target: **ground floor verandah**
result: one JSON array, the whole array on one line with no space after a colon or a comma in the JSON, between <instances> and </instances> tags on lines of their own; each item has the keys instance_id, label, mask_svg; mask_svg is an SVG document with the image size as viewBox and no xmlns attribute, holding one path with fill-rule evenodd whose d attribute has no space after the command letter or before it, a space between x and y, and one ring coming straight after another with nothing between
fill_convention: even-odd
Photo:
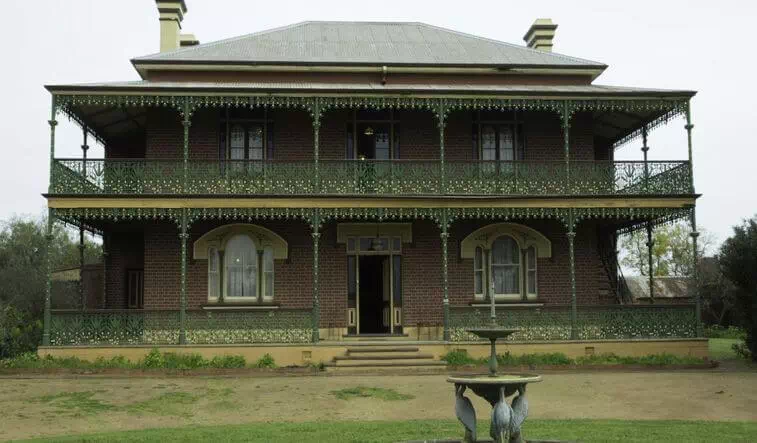
<instances>
[{"instance_id":1,"label":"ground floor verandah","mask_svg":"<svg viewBox=\"0 0 757 443\"><path fill-rule=\"evenodd\" d=\"M87 295L80 284L65 300L58 284L51 284L45 343L57 346L265 344L285 344L348 340L355 336L376 335L395 336L401 339L461 343L473 339L464 329L490 323L490 295L495 294L497 323L522 329L511 340L524 341L690 338L698 336L696 305L628 306L619 295L614 241L617 232L689 216L690 208L634 208L564 209L548 208L455 210L413 209L243 209L55 209L52 216L103 233L106 258L101 277ZM255 254L234 256L228 242L239 234L249 237Z\"/></svg>"}]
</instances>

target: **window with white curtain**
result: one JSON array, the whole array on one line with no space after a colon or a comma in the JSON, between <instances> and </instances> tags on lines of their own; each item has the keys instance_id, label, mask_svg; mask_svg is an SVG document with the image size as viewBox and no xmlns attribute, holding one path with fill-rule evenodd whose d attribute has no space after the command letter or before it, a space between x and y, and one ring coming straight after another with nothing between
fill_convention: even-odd
<instances>
[{"instance_id":1,"label":"window with white curtain","mask_svg":"<svg viewBox=\"0 0 757 443\"><path fill-rule=\"evenodd\" d=\"M506 236L501 236L494 241L492 245L491 256L491 280L493 284L495 296L512 295L520 295L520 250L518 244L512 237Z\"/></svg>"},{"instance_id":2,"label":"window with white curtain","mask_svg":"<svg viewBox=\"0 0 757 443\"><path fill-rule=\"evenodd\" d=\"M474 263L474 294L479 297L483 298L484 290L484 255L483 248L479 246L475 248Z\"/></svg>"},{"instance_id":3,"label":"window with white curtain","mask_svg":"<svg viewBox=\"0 0 757 443\"><path fill-rule=\"evenodd\" d=\"M248 235L239 234L230 238L226 244L224 256L225 286L225 298L233 299L235 298L255 300L258 298L258 255L255 243Z\"/></svg>"},{"instance_id":4,"label":"window with white curtain","mask_svg":"<svg viewBox=\"0 0 757 443\"><path fill-rule=\"evenodd\" d=\"M220 271L219 266L220 262L218 250L214 247L208 248L208 296L209 300L216 300L219 298L220 288Z\"/></svg>"},{"instance_id":5,"label":"window with white curtain","mask_svg":"<svg viewBox=\"0 0 757 443\"><path fill-rule=\"evenodd\" d=\"M537 294L537 266L536 251L535 247L531 246L526 251L526 268L527 294L534 296Z\"/></svg>"},{"instance_id":6,"label":"window with white curtain","mask_svg":"<svg viewBox=\"0 0 757 443\"><path fill-rule=\"evenodd\" d=\"M265 247L263 254L263 276L262 281L264 290L263 291L263 297L265 300L269 300L273 299L274 291L274 255L272 247Z\"/></svg>"}]
</instances>

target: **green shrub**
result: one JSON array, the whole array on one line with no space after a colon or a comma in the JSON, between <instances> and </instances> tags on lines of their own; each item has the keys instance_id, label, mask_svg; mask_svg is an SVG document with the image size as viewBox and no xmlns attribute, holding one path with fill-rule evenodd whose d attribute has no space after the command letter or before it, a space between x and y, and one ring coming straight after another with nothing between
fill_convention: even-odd
<instances>
[{"instance_id":1,"label":"green shrub","mask_svg":"<svg viewBox=\"0 0 757 443\"><path fill-rule=\"evenodd\" d=\"M753 360L751 351L745 342L741 342L732 345L733 350L738 356L747 360Z\"/></svg>"},{"instance_id":2,"label":"green shrub","mask_svg":"<svg viewBox=\"0 0 757 443\"><path fill-rule=\"evenodd\" d=\"M497 355L498 364L505 366L532 366L555 365L570 365L575 363L574 361L562 353L543 353L525 354L514 356L509 351L504 354Z\"/></svg>"},{"instance_id":3,"label":"green shrub","mask_svg":"<svg viewBox=\"0 0 757 443\"><path fill-rule=\"evenodd\" d=\"M222 356L217 356L212 359L209 363L209 367L216 368L224 368L228 369L235 368L244 368L246 365L246 361L244 357L240 355L226 355Z\"/></svg>"},{"instance_id":4,"label":"green shrub","mask_svg":"<svg viewBox=\"0 0 757 443\"><path fill-rule=\"evenodd\" d=\"M164 367L165 362L163 356L157 348L153 348L142 360L138 362L138 366L145 368L159 368Z\"/></svg>"},{"instance_id":5,"label":"green shrub","mask_svg":"<svg viewBox=\"0 0 757 443\"><path fill-rule=\"evenodd\" d=\"M254 365L254 367L259 368L276 368L276 364L274 358L268 353L267 353L260 357Z\"/></svg>"},{"instance_id":6,"label":"green shrub","mask_svg":"<svg viewBox=\"0 0 757 443\"><path fill-rule=\"evenodd\" d=\"M442 360L446 361L448 365L455 366L478 364L479 360L473 358L469 355L465 349L456 349L449 352L441 357Z\"/></svg>"},{"instance_id":7,"label":"green shrub","mask_svg":"<svg viewBox=\"0 0 757 443\"><path fill-rule=\"evenodd\" d=\"M746 331L742 328L735 326L724 327L717 325L712 325L704 329L704 333L705 337L710 338L716 338L739 339L743 340L746 336Z\"/></svg>"}]
</instances>

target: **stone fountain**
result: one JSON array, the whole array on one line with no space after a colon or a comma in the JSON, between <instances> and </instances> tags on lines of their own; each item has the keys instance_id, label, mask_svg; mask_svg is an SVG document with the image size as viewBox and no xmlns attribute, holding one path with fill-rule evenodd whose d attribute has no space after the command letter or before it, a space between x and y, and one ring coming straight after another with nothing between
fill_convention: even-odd
<instances>
[{"instance_id":1,"label":"stone fountain","mask_svg":"<svg viewBox=\"0 0 757 443\"><path fill-rule=\"evenodd\" d=\"M497 326L494 296L490 300L490 323L489 327L469 329L467 331L479 337L489 339L491 346L488 374L461 374L448 377L447 382L454 383L456 396L455 413L465 428L464 443L480 441L476 436L476 413L469 399L463 395L467 389L488 401L492 407L490 435L495 443L522 443L521 427L528 414L528 401L525 394L527 384L542 381L541 376L532 374L498 374L497 367L496 341L500 338L505 338L519 330ZM508 405L507 398L513 396L517 391L518 395Z\"/></svg>"}]
</instances>

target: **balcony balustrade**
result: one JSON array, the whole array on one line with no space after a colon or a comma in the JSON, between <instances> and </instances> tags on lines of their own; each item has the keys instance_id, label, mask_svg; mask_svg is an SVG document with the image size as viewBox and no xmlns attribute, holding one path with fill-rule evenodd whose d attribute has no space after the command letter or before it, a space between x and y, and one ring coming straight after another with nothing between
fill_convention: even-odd
<instances>
[{"instance_id":1,"label":"balcony balustrade","mask_svg":"<svg viewBox=\"0 0 757 443\"><path fill-rule=\"evenodd\" d=\"M184 160L124 159L55 159L51 176L50 195L231 195L286 196L316 195L331 196L541 196L682 195L691 193L690 168L688 161L571 161L568 168L564 161L533 162L529 161L449 161L443 164L437 160L322 160L317 164L311 161L211 161L191 160L187 165L185 180Z\"/></svg>"}]
</instances>

